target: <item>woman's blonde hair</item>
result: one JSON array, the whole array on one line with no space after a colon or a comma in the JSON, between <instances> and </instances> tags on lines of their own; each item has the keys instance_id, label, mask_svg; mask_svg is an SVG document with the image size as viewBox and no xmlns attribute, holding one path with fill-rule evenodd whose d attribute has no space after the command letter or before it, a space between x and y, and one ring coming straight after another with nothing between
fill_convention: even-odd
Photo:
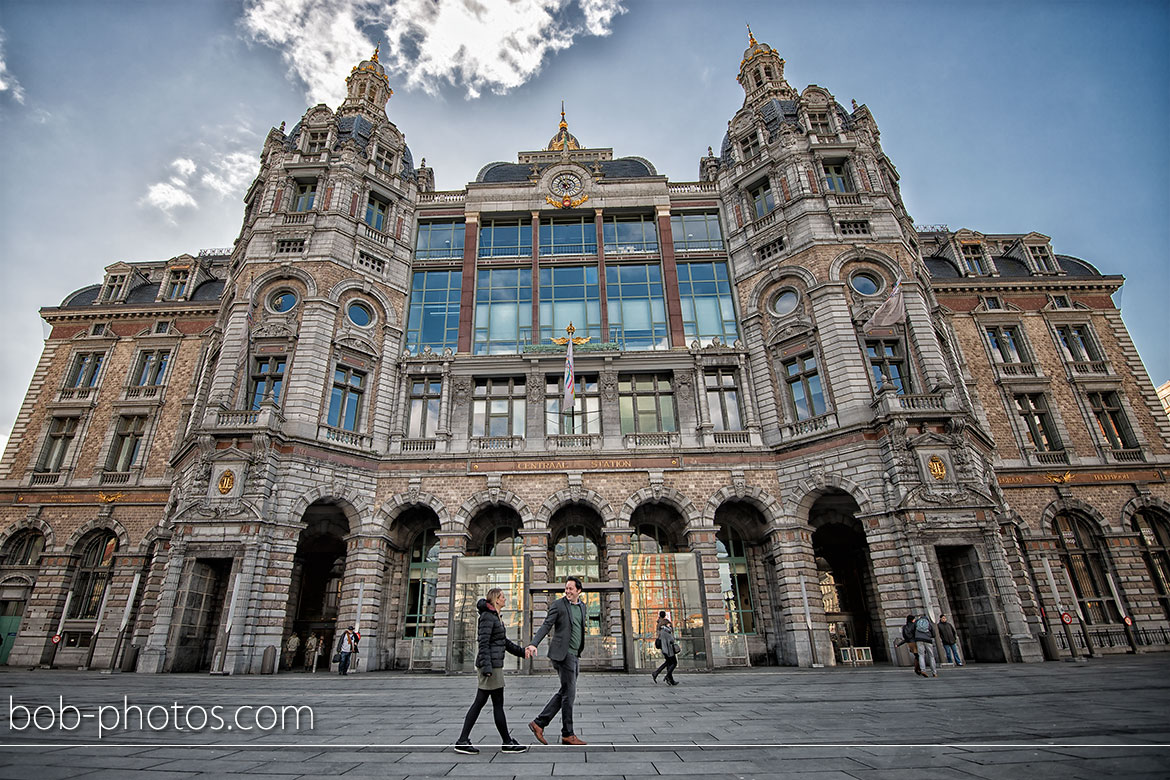
<instances>
[{"instance_id":1,"label":"woman's blonde hair","mask_svg":"<svg viewBox=\"0 0 1170 780\"><path fill-rule=\"evenodd\" d=\"M496 587L489 590L486 595L486 599L488 603L493 604L495 603L496 598L504 592L502 588Z\"/></svg>"}]
</instances>

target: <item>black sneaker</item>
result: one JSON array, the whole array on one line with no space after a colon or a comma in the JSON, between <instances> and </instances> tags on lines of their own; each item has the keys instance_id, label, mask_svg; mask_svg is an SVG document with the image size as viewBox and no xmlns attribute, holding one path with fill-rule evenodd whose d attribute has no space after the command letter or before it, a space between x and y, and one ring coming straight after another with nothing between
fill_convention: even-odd
<instances>
[{"instance_id":1,"label":"black sneaker","mask_svg":"<svg viewBox=\"0 0 1170 780\"><path fill-rule=\"evenodd\" d=\"M502 745L501 752L508 753L526 753L530 748L526 745L519 744L513 737L509 742Z\"/></svg>"},{"instance_id":2,"label":"black sneaker","mask_svg":"<svg viewBox=\"0 0 1170 780\"><path fill-rule=\"evenodd\" d=\"M471 744L469 740L461 740L456 743L454 747L455 752L470 755L478 755L480 751L475 746Z\"/></svg>"}]
</instances>

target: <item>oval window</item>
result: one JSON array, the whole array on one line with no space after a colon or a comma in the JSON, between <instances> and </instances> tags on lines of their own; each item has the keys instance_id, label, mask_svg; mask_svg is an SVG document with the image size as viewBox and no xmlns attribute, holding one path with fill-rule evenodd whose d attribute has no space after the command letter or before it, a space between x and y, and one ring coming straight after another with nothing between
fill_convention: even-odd
<instances>
[{"instance_id":1,"label":"oval window","mask_svg":"<svg viewBox=\"0 0 1170 780\"><path fill-rule=\"evenodd\" d=\"M851 285L855 291L862 295L875 295L881 288L881 284L877 278L872 274L868 272L861 272L852 276L851 281Z\"/></svg>"},{"instance_id":2,"label":"oval window","mask_svg":"<svg viewBox=\"0 0 1170 780\"><path fill-rule=\"evenodd\" d=\"M270 305L273 310L279 313L284 313L289 311L297 304L297 297L295 293L290 290L282 290L273 295L270 301Z\"/></svg>"},{"instance_id":3,"label":"oval window","mask_svg":"<svg viewBox=\"0 0 1170 780\"><path fill-rule=\"evenodd\" d=\"M772 310L776 315L783 316L792 313L797 307L799 296L794 290L787 289L780 292L773 301L772 306Z\"/></svg>"},{"instance_id":4,"label":"oval window","mask_svg":"<svg viewBox=\"0 0 1170 780\"><path fill-rule=\"evenodd\" d=\"M353 302L348 306L347 311L348 317L352 323L360 327L367 327L373 322L373 314L370 308L361 302Z\"/></svg>"}]
</instances>

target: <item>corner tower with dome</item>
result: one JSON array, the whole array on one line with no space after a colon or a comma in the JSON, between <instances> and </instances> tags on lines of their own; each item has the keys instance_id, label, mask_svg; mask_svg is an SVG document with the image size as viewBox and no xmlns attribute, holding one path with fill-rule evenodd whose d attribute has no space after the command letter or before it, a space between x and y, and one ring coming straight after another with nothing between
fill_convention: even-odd
<instances>
[{"instance_id":1,"label":"corner tower with dome","mask_svg":"<svg viewBox=\"0 0 1170 780\"><path fill-rule=\"evenodd\" d=\"M113 263L97 283L40 312L53 328L0 468L0 580L10 664L260 674L271 649L315 634L326 649L347 625L363 635L357 669L473 670L477 598L490 586L507 588L511 637L528 638L568 575L584 579L588 617L585 668L637 673L651 665L657 613L671 613L687 667L904 663L894 645L906 613L950 614L971 660L1032 661L1089 644L1103 652L1170 646L1170 491L1165 483L1170 428L1111 297L1124 280L1054 251L1043 233L997 234L912 224L871 112L814 85L794 90L777 51L750 34L737 74L745 96L720 145L700 158L698 181L670 182L639 152L584 144L570 132L564 104L545 129L518 128L537 148L483 166L473 182L442 191L385 111L392 89L377 52L352 69L340 107L312 106L294 126L269 131L234 246L152 263ZM1075 633L1051 622L1057 604L1076 617ZM547 672L543 657L513 668Z\"/></svg>"}]
</instances>

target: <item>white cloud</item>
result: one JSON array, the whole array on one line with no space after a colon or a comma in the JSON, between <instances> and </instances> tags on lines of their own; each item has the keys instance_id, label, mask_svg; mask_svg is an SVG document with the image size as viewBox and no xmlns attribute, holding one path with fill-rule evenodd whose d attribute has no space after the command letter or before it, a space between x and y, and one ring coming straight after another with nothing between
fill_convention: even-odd
<instances>
[{"instance_id":1,"label":"white cloud","mask_svg":"<svg viewBox=\"0 0 1170 780\"><path fill-rule=\"evenodd\" d=\"M180 182L176 185L173 178L171 182L159 182L149 186L146 196L139 203L160 209L170 218L175 209L184 207L199 208L196 201Z\"/></svg>"},{"instance_id":2,"label":"white cloud","mask_svg":"<svg viewBox=\"0 0 1170 780\"><path fill-rule=\"evenodd\" d=\"M255 154L238 151L214 157L210 164L211 170L203 174L201 183L224 197L243 195L247 186L258 171L258 161Z\"/></svg>"},{"instance_id":3,"label":"white cloud","mask_svg":"<svg viewBox=\"0 0 1170 780\"><path fill-rule=\"evenodd\" d=\"M187 179L194 173L197 168L196 164L193 160L186 158L178 158L171 163L171 167L177 171L182 179Z\"/></svg>"},{"instance_id":4,"label":"white cloud","mask_svg":"<svg viewBox=\"0 0 1170 780\"><path fill-rule=\"evenodd\" d=\"M9 92L14 100L22 105L25 101L24 89L12 74L8 70L4 49L4 45L6 38L4 31L0 27L0 93Z\"/></svg>"},{"instance_id":5,"label":"white cloud","mask_svg":"<svg viewBox=\"0 0 1170 780\"><path fill-rule=\"evenodd\" d=\"M613 19L625 10L618 0L359 0L250 0L241 23L251 38L279 49L297 77L306 85L309 101L337 105L344 97L344 80L353 65L370 55L374 44L366 30L383 42L380 59L392 76L404 80L404 86L433 93L445 82L465 89L468 97L478 97L484 89L501 94L525 83L539 72L548 54L569 48L580 35L607 36Z\"/></svg>"},{"instance_id":6,"label":"white cloud","mask_svg":"<svg viewBox=\"0 0 1170 780\"><path fill-rule=\"evenodd\" d=\"M156 182L148 186L147 194L139 201L140 205L160 209L173 223L172 212L180 208L197 208L205 196L241 198L259 168L256 152L249 149L256 143L256 135L240 123L223 126L209 126L202 128L201 134L205 140L198 141L170 163Z\"/></svg>"}]
</instances>

